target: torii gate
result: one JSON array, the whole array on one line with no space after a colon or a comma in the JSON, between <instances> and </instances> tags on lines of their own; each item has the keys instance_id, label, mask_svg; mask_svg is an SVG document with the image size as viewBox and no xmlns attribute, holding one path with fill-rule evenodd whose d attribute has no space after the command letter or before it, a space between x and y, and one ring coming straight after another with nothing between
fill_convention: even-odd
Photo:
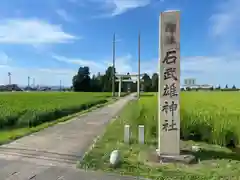
<instances>
[{"instance_id":1,"label":"torii gate","mask_svg":"<svg viewBox=\"0 0 240 180\"><path fill-rule=\"evenodd\" d=\"M141 82L145 81L144 80L139 78L136 79L138 80L128 79L121 79L124 77L138 77L139 75L137 74L127 75L120 74L116 75L116 77L120 78L115 81L118 82L119 82L119 89L118 96L121 97L121 92L122 82L132 82L137 81L137 89L138 97L140 97L140 83ZM140 77L141 77L145 74L140 74ZM140 81L139 83L139 79Z\"/></svg>"}]
</instances>

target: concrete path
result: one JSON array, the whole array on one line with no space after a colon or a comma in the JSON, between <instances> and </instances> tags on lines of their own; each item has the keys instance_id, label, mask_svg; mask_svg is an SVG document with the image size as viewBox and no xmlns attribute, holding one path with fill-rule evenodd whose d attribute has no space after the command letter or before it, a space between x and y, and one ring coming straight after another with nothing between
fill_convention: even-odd
<instances>
[{"instance_id":1,"label":"concrete path","mask_svg":"<svg viewBox=\"0 0 240 180\"><path fill-rule=\"evenodd\" d=\"M128 176L122 176L114 174L108 173L99 172L87 171L66 167L53 166L43 165L37 165L33 163L20 160L15 160L11 161L7 160L0 160L0 180L143 180L145 179L136 177Z\"/></svg>"},{"instance_id":2,"label":"concrete path","mask_svg":"<svg viewBox=\"0 0 240 180\"><path fill-rule=\"evenodd\" d=\"M122 177L118 175L112 175L87 171L76 169L76 162L81 159L93 142L96 137L102 134L108 122L113 119L126 104L129 101L133 99L135 94L132 94L121 99L114 103L63 123L48 128L5 145L0 146L0 180L94 180L100 180L133 179L132 177Z\"/></svg>"}]
</instances>

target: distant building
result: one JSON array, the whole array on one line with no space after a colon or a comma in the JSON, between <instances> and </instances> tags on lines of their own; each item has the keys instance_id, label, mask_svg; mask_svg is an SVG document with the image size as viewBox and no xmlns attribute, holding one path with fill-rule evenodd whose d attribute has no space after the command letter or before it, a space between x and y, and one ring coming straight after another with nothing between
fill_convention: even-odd
<instances>
[{"instance_id":1,"label":"distant building","mask_svg":"<svg viewBox=\"0 0 240 180\"><path fill-rule=\"evenodd\" d=\"M202 84L196 84L196 79L194 78L186 78L188 79L184 79L184 84L181 88L185 90L187 90L189 88L194 90L194 89L198 90L203 89L201 90L206 90L214 88L214 87L213 85L205 84L200 85Z\"/></svg>"},{"instance_id":2,"label":"distant building","mask_svg":"<svg viewBox=\"0 0 240 180\"><path fill-rule=\"evenodd\" d=\"M16 84L10 84L8 85L0 85L0 91L24 91Z\"/></svg>"},{"instance_id":3,"label":"distant building","mask_svg":"<svg viewBox=\"0 0 240 180\"><path fill-rule=\"evenodd\" d=\"M181 88L185 90L187 90L189 88L192 90L202 90L200 89L205 90L209 90L214 88L214 86L212 85L206 84L202 84L204 85L183 85Z\"/></svg>"},{"instance_id":4,"label":"distant building","mask_svg":"<svg viewBox=\"0 0 240 180\"><path fill-rule=\"evenodd\" d=\"M196 79L194 78L186 78L188 79L184 79L184 85L187 85L191 86L196 84Z\"/></svg>"}]
</instances>

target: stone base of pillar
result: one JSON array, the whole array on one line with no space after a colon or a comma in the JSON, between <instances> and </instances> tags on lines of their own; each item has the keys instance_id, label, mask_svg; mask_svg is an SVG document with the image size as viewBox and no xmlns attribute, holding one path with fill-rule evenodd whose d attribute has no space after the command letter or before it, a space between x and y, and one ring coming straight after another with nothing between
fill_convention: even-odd
<instances>
[{"instance_id":1,"label":"stone base of pillar","mask_svg":"<svg viewBox=\"0 0 240 180\"><path fill-rule=\"evenodd\" d=\"M188 164L192 164L197 162L195 156L191 155L187 155L186 153L186 155L182 154L178 155L167 155L161 154L163 155L158 156L159 160L159 163L177 163Z\"/></svg>"},{"instance_id":2,"label":"stone base of pillar","mask_svg":"<svg viewBox=\"0 0 240 180\"><path fill-rule=\"evenodd\" d=\"M191 152L187 152L181 151L182 152L178 155L161 154L160 155L158 148L155 153L156 155L157 161L160 163L176 163L189 164L196 163L197 161L196 157L192 154L189 153Z\"/></svg>"},{"instance_id":3,"label":"stone base of pillar","mask_svg":"<svg viewBox=\"0 0 240 180\"><path fill-rule=\"evenodd\" d=\"M190 152L183 152L179 155L171 155L163 154L159 155L159 151L153 148L148 148L146 149L141 151L140 153L139 160L146 164L150 166L155 166L153 167L161 166L161 164L175 163L186 164L197 164L198 162L197 158Z\"/></svg>"}]
</instances>

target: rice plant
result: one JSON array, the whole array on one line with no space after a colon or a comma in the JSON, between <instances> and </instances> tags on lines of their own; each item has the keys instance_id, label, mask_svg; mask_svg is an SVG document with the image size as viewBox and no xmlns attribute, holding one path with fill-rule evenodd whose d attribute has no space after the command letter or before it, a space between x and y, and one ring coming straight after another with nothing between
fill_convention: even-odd
<instances>
[{"instance_id":1,"label":"rice plant","mask_svg":"<svg viewBox=\"0 0 240 180\"><path fill-rule=\"evenodd\" d=\"M55 120L58 118L71 114L75 113L81 110L84 110L97 104L106 102L107 97L109 97L110 93L88 93L58 92L41 92L25 93L23 92L19 93L4 93L0 94L0 129L11 127L33 127L45 122Z\"/></svg>"}]
</instances>

